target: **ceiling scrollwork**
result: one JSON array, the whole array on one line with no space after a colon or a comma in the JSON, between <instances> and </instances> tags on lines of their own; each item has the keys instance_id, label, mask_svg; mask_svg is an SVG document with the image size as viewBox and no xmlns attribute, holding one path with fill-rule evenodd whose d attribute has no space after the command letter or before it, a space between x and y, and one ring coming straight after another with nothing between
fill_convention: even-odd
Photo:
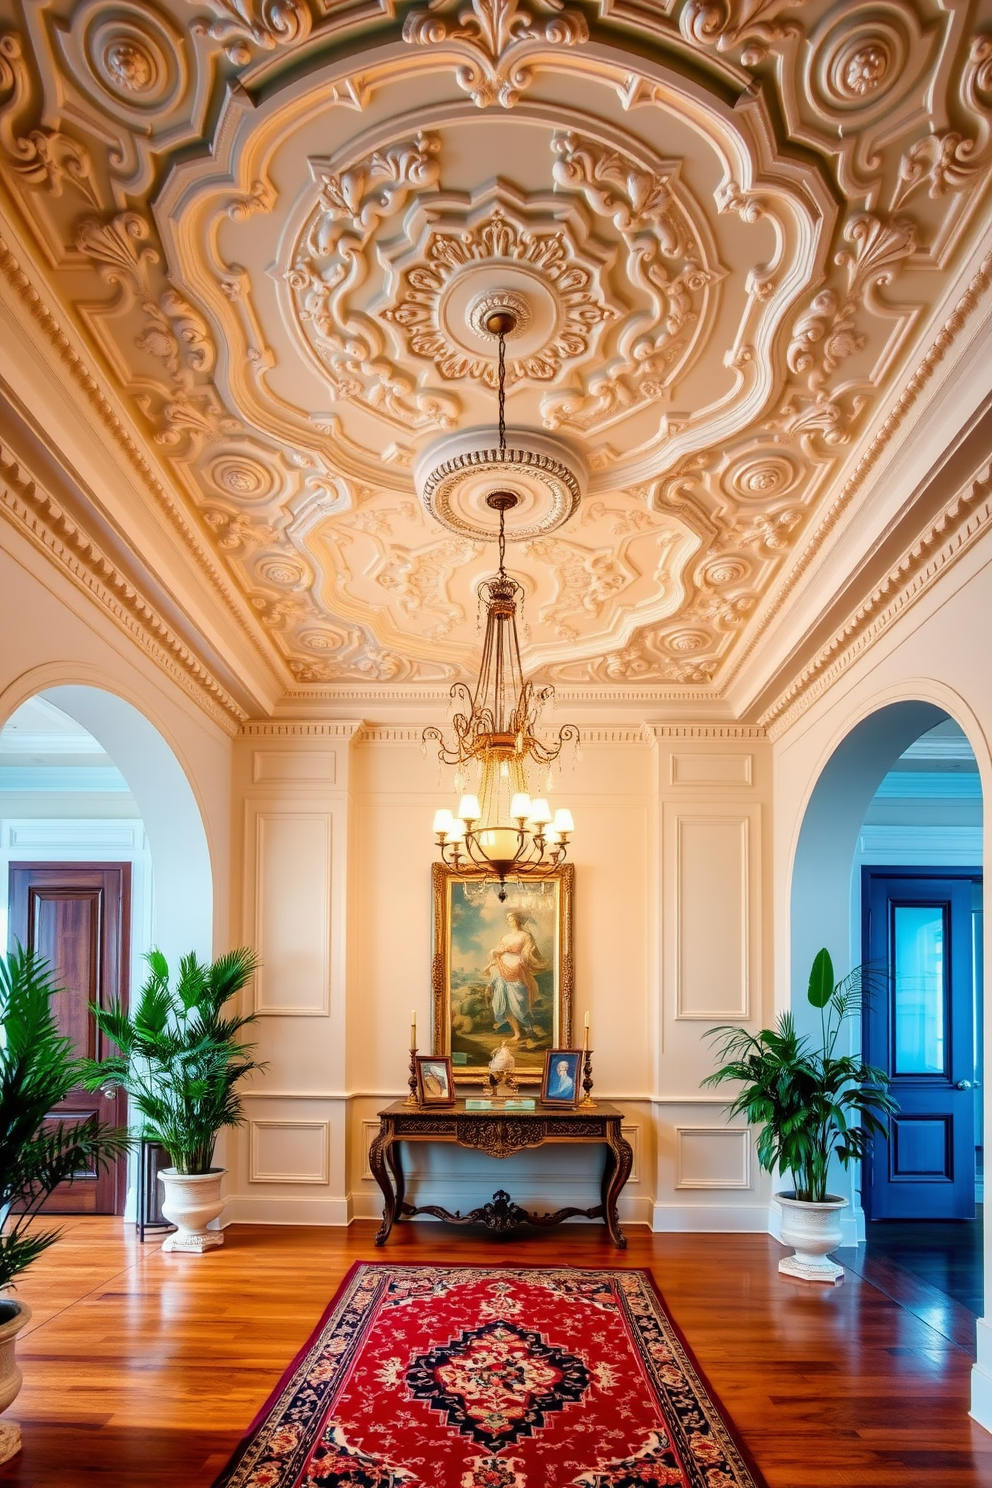
<instances>
[{"instance_id":1,"label":"ceiling scrollwork","mask_svg":"<svg viewBox=\"0 0 992 1488\"><path fill-rule=\"evenodd\" d=\"M477 585L492 566L492 550L471 531L442 528L418 500L414 474L443 435L494 425L495 355L484 321L494 295L516 306L518 333L507 341L507 417L510 428L559 441L589 478L576 512L553 534L534 512L508 559L524 590L526 667L568 684L639 683L715 692L793 565L810 563L823 509L837 500L858 451L927 344L927 330L982 238L992 157L992 11L970 27L951 0L868 0L854 8L820 0L674 0L661 7L630 2L620 27L607 0L444 0L398 7L324 7L301 0L207 0L191 22L183 0L5 1L0 30L0 188L32 233L39 272L113 384L191 517L205 553L228 573L264 643L297 684L445 682L473 668Z\"/></svg>"}]
</instances>

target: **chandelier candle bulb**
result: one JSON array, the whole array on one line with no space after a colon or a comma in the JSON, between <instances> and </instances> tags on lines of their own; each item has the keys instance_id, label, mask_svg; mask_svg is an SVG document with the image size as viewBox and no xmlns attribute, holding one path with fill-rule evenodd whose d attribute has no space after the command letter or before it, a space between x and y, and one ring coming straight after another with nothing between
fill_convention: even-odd
<instances>
[{"instance_id":1,"label":"chandelier candle bulb","mask_svg":"<svg viewBox=\"0 0 992 1488\"><path fill-rule=\"evenodd\" d=\"M563 836L574 831L574 822L571 811L566 808L557 808L554 814L553 823L554 830L559 834Z\"/></svg>"},{"instance_id":2,"label":"chandelier candle bulb","mask_svg":"<svg viewBox=\"0 0 992 1488\"><path fill-rule=\"evenodd\" d=\"M538 799L531 803L530 818L538 827L544 827L552 822L552 814L546 800Z\"/></svg>"},{"instance_id":3,"label":"chandelier candle bulb","mask_svg":"<svg viewBox=\"0 0 992 1488\"><path fill-rule=\"evenodd\" d=\"M439 835L446 836L451 833L453 825L453 819L451 811L446 808L442 808L436 811L434 819L434 832Z\"/></svg>"},{"instance_id":4,"label":"chandelier candle bulb","mask_svg":"<svg viewBox=\"0 0 992 1488\"><path fill-rule=\"evenodd\" d=\"M517 820L525 820L530 817L532 808L529 794L519 792L513 795L510 811L511 816Z\"/></svg>"},{"instance_id":5,"label":"chandelier candle bulb","mask_svg":"<svg viewBox=\"0 0 992 1488\"><path fill-rule=\"evenodd\" d=\"M478 820L481 815L481 810L478 797L470 793L462 796L458 811L458 817L465 823L469 824Z\"/></svg>"}]
</instances>

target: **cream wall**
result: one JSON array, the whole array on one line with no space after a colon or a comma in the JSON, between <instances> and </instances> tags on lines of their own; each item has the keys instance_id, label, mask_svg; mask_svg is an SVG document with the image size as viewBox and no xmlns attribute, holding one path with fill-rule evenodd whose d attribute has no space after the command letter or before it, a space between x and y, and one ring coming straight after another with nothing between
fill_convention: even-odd
<instances>
[{"instance_id":1,"label":"cream wall","mask_svg":"<svg viewBox=\"0 0 992 1488\"><path fill-rule=\"evenodd\" d=\"M284 1222L337 1222L379 1215L382 1201L367 1164L380 1106L406 1093L409 1012L415 1007L424 1047L430 1025L432 815L452 787L439 784L437 758L423 756L420 725L289 720L250 724L236 743L234 816L240 838L242 937L257 946L266 967L255 991L269 1070L248 1097L249 1125L241 1141L229 1217ZM622 1200L623 1217L659 1228L765 1229L768 1221L767 1185L756 1172L746 1131L726 1132L721 1097L700 1093L699 1082L714 1065L701 1033L716 1022L745 1020L760 1027L770 964L769 748L757 730L588 725L578 763L564 765L556 791L575 813L575 1014L591 1013L597 1095L621 1104L636 1166ZM515 1156L508 1165L472 1152L410 1153L412 1200L469 1208L505 1185L519 1202L593 1205L599 1178L580 1154L552 1150Z\"/></svg>"}]
</instances>

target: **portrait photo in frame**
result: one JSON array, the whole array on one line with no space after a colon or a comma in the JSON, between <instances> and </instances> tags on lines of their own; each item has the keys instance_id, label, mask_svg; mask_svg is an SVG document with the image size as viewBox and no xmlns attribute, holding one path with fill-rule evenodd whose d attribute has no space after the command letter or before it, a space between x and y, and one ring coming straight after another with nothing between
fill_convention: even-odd
<instances>
[{"instance_id":1,"label":"portrait photo in frame","mask_svg":"<svg viewBox=\"0 0 992 1488\"><path fill-rule=\"evenodd\" d=\"M416 1060L417 1092L420 1104L426 1106L453 1106L456 1098L450 1058L446 1056L430 1055L417 1055Z\"/></svg>"},{"instance_id":2,"label":"portrait photo in frame","mask_svg":"<svg viewBox=\"0 0 992 1488\"><path fill-rule=\"evenodd\" d=\"M576 1105L581 1094L581 1071L582 1050L555 1048L547 1051L541 1091L541 1104L571 1108Z\"/></svg>"},{"instance_id":3,"label":"portrait photo in frame","mask_svg":"<svg viewBox=\"0 0 992 1488\"><path fill-rule=\"evenodd\" d=\"M451 1058L455 1084L477 1083L486 1079L491 1055L505 1042L514 1058L516 1081L537 1085L543 1078L547 1050L569 1045L572 1032L573 970L572 938L574 866L566 863L541 880L506 883L506 901L499 902L497 881L480 875L468 878L455 874L443 863L432 864L433 898L432 998L434 1052Z\"/></svg>"}]
</instances>

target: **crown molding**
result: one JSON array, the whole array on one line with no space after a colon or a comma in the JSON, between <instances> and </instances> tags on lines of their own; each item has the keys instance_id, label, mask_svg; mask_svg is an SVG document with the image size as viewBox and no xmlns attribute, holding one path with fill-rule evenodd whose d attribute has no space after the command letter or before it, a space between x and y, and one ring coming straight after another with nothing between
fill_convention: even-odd
<instances>
[{"instance_id":1,"label":"crown molding","mask_svg":"<svg viewBox=\"0 0 992 1488\"><path fill-rule=\"evenodd\" d=\"M732 724L694 725L646 725L656 739L691 740L708 740L763 741L769 738L767 730L762 725L738 725Z\"/></svg>"},{"instance_id":2,"label":"crown molding","mask_svg":"<svg viewBox=\"0 0 992 1488\"><path fill-rule=\"evenodd\" d=\"M907 547L864 602L860 603L792 683L761 716L758 722L767 728L770 738L777 739L921 598L992 526L992 465L987 465L982 473L950 497L922 534Z\"/></svg>"},{"instance_id":3,"label":"crown molding","mask_svg":"<svg viewBox=\"0 0 992 1488\"><path fill-rule=\"evenodd\" d=\"M366 726L361 720L330 722L287 721L281 722L262 720L252 720L242 724L238 734L245 738L283 739L288 738L342 739L349 741L364 730Z\"/></svg>"},{"instance_id":4,"label":"crown molding","mask_svg":"<svg viewBox=\"0 0 992 1488\"><path fill-rule=\"evenodd\" d=\"M126 463L160 511L229 617L263 664L267 675L283 684L286 676L275 654L257 631L256 621L244 609L238 597L211 556L181 504L158 476L102 387L96 375L46 301L43 294L12 249L6 237L0 234L0 280L4 281L68 373L99 426L110 436Z\"/></svg>"},{"instance_id":5,"label":"crown molding","mask_svg":"<svg viewBox=\"0 0 992 1488\"><path fill-rule=\"evenodd\" d=\"M725 693L729 690L798 586L806 579L811 566L903 425L992 285L992 253L987 253L925 354L911 375L838 494L823 514L809 542L777 589L766 608L749 629L744 645L734 658L721 684Z\"/></svg>"},{"instance_id":6,"label":"crown molding","mask_svg":"<svg viewBox=\"0 0 992 1488\"><path fill-rule=\"evenodd\" d=\"M91 533L17 460L0 445L0 507L8 521L82 590L100 605L104 612L225 731L233 735L248 716L98 543Z\"/></svg>"}]
</instances>

